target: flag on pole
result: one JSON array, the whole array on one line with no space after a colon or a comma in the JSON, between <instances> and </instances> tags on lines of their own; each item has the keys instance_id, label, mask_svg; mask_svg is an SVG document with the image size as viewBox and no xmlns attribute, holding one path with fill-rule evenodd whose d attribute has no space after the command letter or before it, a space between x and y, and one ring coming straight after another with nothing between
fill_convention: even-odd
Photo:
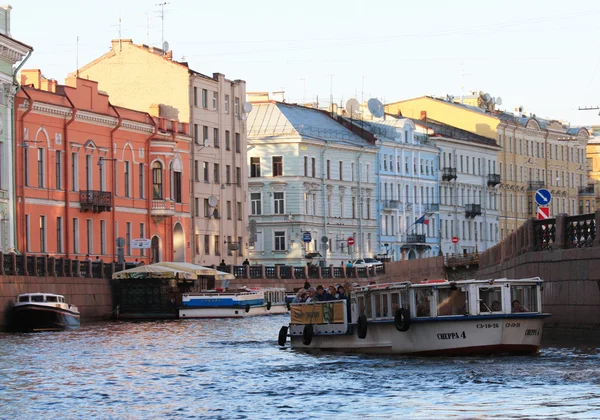
<instances>
[{"instance_id":1,"label":"flag on pole","mask_svg":"<svg viewBox=\"0 0 600 420\"><path fill-rule=\"evenodd\" d=\"M414 223L417 224L422 224L427 225L429 224L429 220L424 217L427 215L423 215Z\"/></svg>"}]
</instances>

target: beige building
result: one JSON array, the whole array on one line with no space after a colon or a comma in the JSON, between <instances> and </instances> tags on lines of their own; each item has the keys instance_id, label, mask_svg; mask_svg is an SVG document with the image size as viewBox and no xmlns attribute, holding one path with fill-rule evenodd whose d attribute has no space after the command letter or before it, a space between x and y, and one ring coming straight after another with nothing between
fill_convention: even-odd
<instances>
[{"instance_id":1,"label":"beige building","mask_svg":"<svg viewBox=\"0 0 600 420\"><path fill-rule=\"evenodd\" d=\"M184 62L178 62L173 59L172 52L133 43L130 39L114 40L109 52L78 70L80 77L99 81L99 89L108 93L113 104L149 112L153 115L188 122L194 140L190 152L191 181L189 191L192 198L192 218L191 231L186 236L187 247L191 248L193 262L204 265L219 264L223 258L227 264L240 264L247 255L247 169L246 158L247 146L244 99L246 92L246 83L242 80L229 80L219 73L208 76L193 70Z\"/></svg>"},{"instance_id":2,"label":"beige building","mask_svg":"<svg viewBox=\"0 0 600 420\"><path fill-rule=\"evenodd\" d=\"M498 153L498 170L501 182L498 193L500 241L528 219L537 217L536 192L539 188L547 188L554 196L549 206L551 216L561 213L573 215L596 211L593 196L588 187L585 153L589 132L584 128L571 128L566 124L553 120L549 121L520 113L514 114L497 110L491 96L483 94L480 98L468 98L468 103L459 104L454 97L438 98L425 96L385 105L386 112L411 118L431 119L496 140L501 149Z\"/></svg>"}]
</instances>

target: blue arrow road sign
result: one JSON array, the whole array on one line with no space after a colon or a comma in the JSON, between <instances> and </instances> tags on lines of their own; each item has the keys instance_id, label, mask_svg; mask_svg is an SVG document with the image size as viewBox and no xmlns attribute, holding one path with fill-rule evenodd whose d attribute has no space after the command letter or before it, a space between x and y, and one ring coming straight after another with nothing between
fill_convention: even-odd
<instances>
[{"instance_id":1,"label":"blue arrow road sign","mask_svg":"<svg viewBox=\"0 0 600 420\"><path fill-rule=\"evenodd\" d=\"M545 205L549 204L552 198L552 194L546 189L543 188L536 191L535 198L536 203L541 206L545 206Z\"/></svg>"},{"instance_id":2,"label":"blue arrow road sign","mask_svg":"<svg viewBox=\"0 0 600 420\"><path fill-rule=\"evenodd\" d=\"M304 232L303 235L303 241L308 243L312 241L312 237L310 232Z\"/></svg>"}]
</instances>

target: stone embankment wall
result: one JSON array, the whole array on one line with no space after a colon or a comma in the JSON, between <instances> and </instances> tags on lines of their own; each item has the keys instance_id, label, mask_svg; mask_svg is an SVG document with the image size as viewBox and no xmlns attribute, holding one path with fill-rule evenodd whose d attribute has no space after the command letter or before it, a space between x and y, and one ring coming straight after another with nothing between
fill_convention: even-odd
<instances>
[{"instance_id":1,"label":"stone embankment wall","mask_svg":"<svg viewBox=\"0 0 600 420\"><path fill-rule=\"evenodd\" d=\"M544 282L542 297L544 311L552 314L547 323L547 327L572 331L583 330L600 330L600 239L596 232L596 226L600 226L600 210L594 214L568 217L564 215L542 221L529 220L501 243L481 254L479 270L477 274L478 279L540 277Z\"/></svg>"},{"instance_id":2,"label":"stone embankment wall","mask_svg":"<svg viewBox=\"0 0 600 420\"><path fill-rule=\"evenodd\" d=\"M64 295L68 303L76 305L80 311L82 320L107 319L111 317L113 308L113 298L110 280L104 279L73 277L46 277L2 275L0 279L0 329L5 328L8 315L17 295L24 293L33 293L37 292L54 293Z\"/></svg>"}]
</instances>

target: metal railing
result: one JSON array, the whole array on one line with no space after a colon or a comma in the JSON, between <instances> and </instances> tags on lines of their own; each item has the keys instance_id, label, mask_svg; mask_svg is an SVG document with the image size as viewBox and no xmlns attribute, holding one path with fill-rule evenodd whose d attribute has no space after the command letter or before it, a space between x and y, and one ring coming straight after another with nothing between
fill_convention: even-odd
<instances>
[{"instance_id":1,"label":"metal railing","mask_svg":"<svg viewBox=\"0 0 600 420\"><path fill-rule=\"evenodd\" d=\"M555 219L547 219L543 220L537 220L533 222L534 236L534 251L548 250L552 249L552 247L556 240L556 226Z\"/></svg>"},{"instance_id":2,"label":"metal railing","mask_svg":"<svg viewBox=\"0 0 600 420\"><path fill-rule=\"evenodd\" d=\"M567 227L566 231L567 235L566 246L568 248L583 248L592 247L596 232L595 219L594 214L587 214L583 215L567 217Z\"/></svg>"},{"instance_id":3,"label":"metal railing","mask_svg":"<svg viewBox=\"0 0 600 420\"><path fill-rule=\"evenodd\" d=\"M585 187L579 187L578 190L578 195L589 195L593 196L595 192L593 184Z\"/></svg>"},{"instance_id":4,"label":"metal railing","mask_svg":"<svg viewBox=\"0 0 600 420\"><path fill-rule=\"evenodd\" d=\"M528 188L528 190L537 190L545 187L545 182L543 181L529 181Z\"/></svg>"},{"instance_id":5,"label":"metal railing","mask_svg":"<svg viewBox=\"0 0 600 420\"><path fill-rule=\"evenodd\" d=\"M501 179L499 174L488 174L488 177L487 182L488 186L495 186L501 183Z\"/></svg>"},{"instance_id":6,"label":"metal railing","mask_svg":"<svg viewBox=\"0 0 600 420\"><path fill-rule=\"evenodd\" d=\"M426 241L426 235L422 234L409 234L408 236L407 234L407 238L406 242L409 243L425 243Z\"/></svg>"}]
</instances>

